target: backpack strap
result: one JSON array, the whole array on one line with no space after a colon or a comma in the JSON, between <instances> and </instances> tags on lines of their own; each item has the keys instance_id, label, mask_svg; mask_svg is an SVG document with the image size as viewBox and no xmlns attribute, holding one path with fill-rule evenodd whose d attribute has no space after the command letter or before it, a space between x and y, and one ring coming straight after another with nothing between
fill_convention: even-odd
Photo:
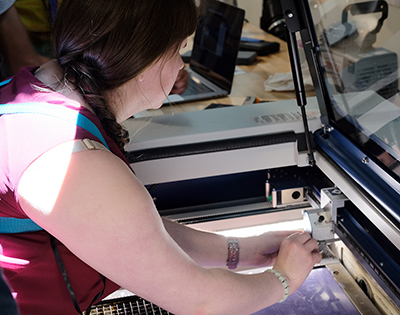
<instances>
[{"instance_id":1,"label":"backpack strap","mask_svg":"<svg viewBox=\"0 0 400 315\"><path fill-rule=\"evenodd\" d=\"M35 114L39 114L46 115L58 118L76 125L86 130L99 139L109 150L109 148L103 136L100 131L94 123L86 117L78 112L74 110L58 105L49 103L35 102L31 102L29 103L7 104L0 104L0 115L7 114L15 114L22 113Z\"/></svg>"},{"instance_id":2,"label":"backpack strap","mask_svg":"<svg viewBox=\"0 0 400 315\"><path fill-rule=\"evenodd\" d=\"M109 148L105 140L97 126L85 116L74 110L54 104L37 102L30 102L32 103L10 104L0 104L0 115L24 113L48 115L54 117L64 120L81 127L89 132L101 140L105 147L109 150ZM30 219L20 219L9 217L0 217L0 233L16 233L31 232L43 230L42 228ZM0 82L0 86L6 85L12 79ZM87 149L93 149L89 147L85 144ZM94 149L99 147L95 144ZM96 141L91 141L92 143L96 143Z\"/></svg>"},{"instance_id":3,"label":"backpack strap","mask_svg":"<svg viewBox=\"0 0 400 315\"><path fill-rule=\"evenodd\" d=\"M11 217L0 217L0 233L3 234L19 233L28 232L34 232L39 231L44 229L40 227L40 226L30 219L19 219Z\"/></svg>"},{"instance_id":4,"label":"backpack strap","mask_svg":"<svg viewBox=\"0 0 400 315\"><path fill-rule=\"evenodd\" d=\"M5 80L1 82L0 83L0 87L1 87L9 83L12 79L11 78L6 80Z\"/></svg>"}]
</instances>

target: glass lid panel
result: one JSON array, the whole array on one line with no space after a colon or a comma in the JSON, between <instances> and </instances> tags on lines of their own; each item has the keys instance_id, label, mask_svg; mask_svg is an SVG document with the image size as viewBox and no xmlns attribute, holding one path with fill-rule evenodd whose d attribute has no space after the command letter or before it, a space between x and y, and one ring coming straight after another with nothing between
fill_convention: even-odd
<instances>
[{"instance_id":1,"label":"glass lid panel","mask_svg":"<svg viewBox=\"0 0 400 315\"><path fill-rule=\"evenodd\" d=\"M326 76L326 81L330 94L333 116L329 118L333 124L395 174L400 176L400 108L399 85L398 75L400 44L400 14L399 1L395 0L387 1L381 0L375 1L312 0L309 3L321 51L321 56Z\"/></svg>"}]
</instances>

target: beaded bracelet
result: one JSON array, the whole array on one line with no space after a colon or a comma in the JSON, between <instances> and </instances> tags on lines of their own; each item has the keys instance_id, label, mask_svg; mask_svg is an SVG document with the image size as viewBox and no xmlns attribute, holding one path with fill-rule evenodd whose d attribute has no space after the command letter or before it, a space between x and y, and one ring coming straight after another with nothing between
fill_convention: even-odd
<instances>
[{"instance_id":1,"label":"beaded bracelet","mask_svg":"<svg viewBox=\"0 0 400 315\"><path fill-rule=\"evenodd\" d=\"M229 269L236 269L239 261L239 243L238 239L234 238L236 239L228 239L228 254L227 265Z\"/></svg>"},{"instance_id":2,"label":"beaded bracelet","mask_svg":"<svg viewBox=\"0 0 400 315\"><path fill-rule=\"evenodd\" d=\"M289 285L285 277L279 272L273 269L267 269L266 271L273 274L278 277L278 278L281 282L284 288L284 294L282 298L282 299L278 302L281 303L286 300L289 295L289 289L290 291Z\"/></svg>"}]
</instances>

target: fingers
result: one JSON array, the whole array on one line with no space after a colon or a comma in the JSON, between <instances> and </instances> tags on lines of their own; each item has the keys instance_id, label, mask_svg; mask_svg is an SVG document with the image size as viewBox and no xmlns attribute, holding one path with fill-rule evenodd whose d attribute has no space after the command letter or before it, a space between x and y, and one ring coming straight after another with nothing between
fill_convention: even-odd
<instances>
[{"instance_id":1,"label":"fingers","mask_svg":"<svg viewBox=\"0 0 400 315\"><path fill-rule=\"evenodd\" d=\"M318 250L318 244L316 240L312 238L310 234L306 232L297 232L292 234L284 240L283 240L273 269L277 269L287 276L287 278L291 285L291 293L297 290L307 277L310 271L311 271L315 264L321 261L322 257Z\"/></svg>"},{"instance_id":2,"label":"fingers","mask_svg":"<svg viewBox=\"0 0 400 315\"><path fill-rule=\"evenodd\" d=\"M300 240L304 240L303 243L303 244L307 242L307 241L312 238L311 237L310 233L301 231L293 233L287 238L298 238Z\"/></svg>"},{"instance_id":3,"label":"fingers","mask_svg":"<svg viewBox=\"0 0 400 315\"><path fill-rule=\"evenodd\" d=\"M322 256L320 252L319 253L319 248L317 240L310 238L304 245L311 253L313 260L314 264L317 263L318 263L322 260Z\"/></svg>"},{"instance_id":4,"label":"fingers","mask_svg":"<svg viewBox=\"0 0 400 315\"><path fill-rule=\"evenodd\" d=\"M173 94L180 94L184 92L187 88L189 80L189 76L188 72L184 69L181 69L178 74L176 81L171 92Z\"/></svg>"},{"instance_id":5,"label":"fingers","mask_svg":"<svg viewBox=\"0 0 400 315\"><path fill-rule=\"evenodd\" d=\"M311 237L310 233L306 232L299 232L293 234L288 237L291 238L297 238L298 241L303 244L305 249L309 252L310 252L314 262L314 264L320 262L322 258L322 256L319 252L318 241Z\"/></svg>"},{"instance_id":6,"label":"fingers","mask_svg":"<svg viewBox=\"0 0 400 315\"><path fill-rule=\"evenodd\" d=\"M288 237L293 234L297 233L301 233L303 231L298 231L292 230L290 231L277 231L267 232L264 234L269 234L274 236L277 237L284 237L284 238Z\"/></svg>"}]
</instances>

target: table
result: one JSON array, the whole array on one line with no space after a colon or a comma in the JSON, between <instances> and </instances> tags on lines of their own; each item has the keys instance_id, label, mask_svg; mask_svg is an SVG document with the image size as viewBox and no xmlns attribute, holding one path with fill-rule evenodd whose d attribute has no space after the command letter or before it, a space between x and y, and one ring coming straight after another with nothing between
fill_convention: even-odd
<instances>
[{"instance_id":1,"label":"table","mask_svg":"<svg viewBox=\"0 0 400 315\"><path fill-rule=\"evenodd\" d=\"M160 115L191 111L202 110L212 103L235 105L242 105L247 96L254 96L263 101L276 101L296 98L294 91L284 92L266 92L264 88L264 82L271 75L278 73L287 73L291 71L287 43L274 36L265 32L258 27L245 22L242 33L243 37L262 39L266 41L274 41L280 43L280 51L276 53L266 56L258 56L256 62L249 66L237 66L239 69L244 71L244 73L235 74L232 90L228 97L193 102L181 104L164 105L161 109L149 110L136 114L135 117L139 117ZM188 40L188 45L180 52L183 53L191 49L193 41L192 35ZM313 92L307 92L307 96L312 96Z\"/></svg>"}]
</instances>

